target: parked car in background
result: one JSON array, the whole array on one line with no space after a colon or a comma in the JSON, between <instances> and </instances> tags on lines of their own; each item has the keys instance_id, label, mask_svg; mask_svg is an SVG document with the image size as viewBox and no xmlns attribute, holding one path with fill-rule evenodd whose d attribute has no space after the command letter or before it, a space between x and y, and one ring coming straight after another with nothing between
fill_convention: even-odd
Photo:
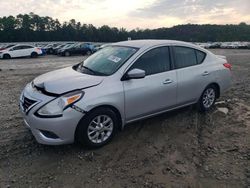
<instances>
[{"instance_id":1,"label":"parked car in background","mask_svg":"<svg viewBox=\"0 0 250 188\"><path fill-rule=\"evenodd\" d=\"M212 108L217 98L231 86L231 66L227 61L225 57L215 55L204 49L192 44L178 41L158 40L135 40L116 43L104 48L77 65L55 71L39 76L26 86L20 97L20 102L21 112L24 118L26 124L31 130L36 139L40 143L54 145L72 143L76 140L90 147L99 147L109 142L115 134L118 129L122 129L126 124L172 110L186 106L196 104L200 111L207 111Z\"/></svg>"},{"instance_id":2,"label":"parked car in background","mask_svg":"<svg viewBox=\"0 0 250 188\"><path fill-rule=\"evenodd\" d=\"M0 58L7 59L21 57L27 57L29 56L33 58L39 56L40 54L41 56L43 52L42 52L41 48L36 47L29 45L15 45L15 46L8 48L4 50L0 51Z\"/></svg>"},{"instance_id":3,"label":"parked car in background","mask_svg":"<svg viewBox=\"0 0 250 188\"><path fill-rule=\"evenodd\" d=\"M65 48L65 47L61 49L58 53L58 55L64 56L79 55L89 55L93 53L92 50L92 46L90 44L86 43L76 43L78 44L74 44L69 46Z\"/></svg>"},{"instance_id":4,"label":"parked car in background","mask_svg":"<svg viewBox=\"0 0 250 188\"><path fill-rule=\"evenodd\" d=\"M60 45L61 44L55 43L51 43L53 44L49 44L42 48L45 50L47 54L53 54L54 52L54 48Z\"/></svg>"},{"instance_id":5,"label":"parked car in background","mask_svg":"<svg viewBox=\"0 0 250 188\"><path fill-rule=\"evenodd\" d=\"M97 52L100 48L101 44L93 44L93 48L92 53L93 53Z\"/></svg>"},{"instance_id":6,"label":"parked car in background","mask_svg":"<svg viewBox=\"0 0 250 188\"><path fill-rule=\"evenodd\" d=\"M100 46L96 48L96 51L98 51L104 48L109 46L110 45L112 44L102 44L104 45L100 45Z\"/></svg>"},{"instance_id":7,"label":"parked car in background","mask_svg":"<svg viewBox=\"0 0 250 188\"><path fill-rule=\"evenodd\" d=\"M57 50L57 55L61 54L62 51L65 51L63 50L71 47L75 45L77 43L69 43L71 44L67 44L62 47L58 49Z\"/></svg>"},{"instance_id":8,"label":"parked car in background","mask_svg":"<svg viewBox=\"0 0 250 188\"><path fill-rule=\"evenodd\" d=\"M92 53L96 52L95 49L96 51L95 47L96 46L91 43L82 43L82 47L87 49ZM90 55L90 54L89 53L89 55Z\"/></svg>"},{"instance_id":9,"label":"parked car in background","mask_svg":"<svg viewBox=\"0 0 250 188\"><path fill-rule=\"evenodd\" d=\"M221 43L217 42L214 42L210 44L207 48L213 49L220 48L221 47Z\"/></svg>"},{"instance_id":10,"label":"parked car in background","mask_svg":"<svg viewBox=\"0 0 250 188\"><path fill-rule=\"evenodd\" d=\"M74 44L76 44L72 42L69 42L61 44L54 48L53 49L53 54L57 55L60 49L64 48L64 47L68 46L68 47Z\"/></svg>"}]
</instances>

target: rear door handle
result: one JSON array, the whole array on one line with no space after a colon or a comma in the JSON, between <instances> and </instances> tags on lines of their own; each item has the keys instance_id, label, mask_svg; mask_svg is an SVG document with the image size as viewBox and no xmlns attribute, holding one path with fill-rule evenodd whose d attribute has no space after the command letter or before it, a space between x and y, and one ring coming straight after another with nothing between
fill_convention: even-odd
<instances>
[{"instance_id":1,"label":"rear door handle","mask_svg":"<svg viewBox=\"0 0 250 188\"><path fill-rule=\"evenodd\" d=\"M204 71L202 75L202 76L206 76L210 74L208 71Z\"/></svg>"},{"instance_id":2,"label":"rear door handle","mask_svg":"<svg viewBox=\"0 0 250 188\"><path fill-rule=\"evenodd\" d=\"M169 84L173 82L174 81L170 79L166 79L163 83L164 84Z\"/></svg>"}]
</instances>

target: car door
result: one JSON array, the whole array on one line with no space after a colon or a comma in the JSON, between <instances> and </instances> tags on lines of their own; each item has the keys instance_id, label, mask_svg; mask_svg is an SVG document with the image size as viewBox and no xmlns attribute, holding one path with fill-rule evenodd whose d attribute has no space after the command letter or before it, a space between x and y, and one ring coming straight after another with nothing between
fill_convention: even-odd
<instances>
[{"instance_id":1,"label":"car door","mask_svg":"<svg viewBox=\"0 0 250 188\"><path fill-rule=\"evenodd\" d=\"M16 46L11 49L9 51L10 56L14 58L16 57L20 57L22 53L22 46Z\"/></svg>"},{"instance_id":2,"label":"car door","mask_svg":"<svg viewBox=\"0 0 250 188\"><path fill-rule=\"evenodd\" d=\"M17 52L17 56L15 57L23 57L31 55L29 53L28 55L27 47L28 46L22 45L20 47L19 45L19 50Z\"/></svg>"},{"instance_id":3,"label":"car door","mask_svg":"<svg viewBox=\"0 0 250 188\"><path fill-rule=\"evenodd\" d=\"M196 49L191 48L182 46L174 46L173 48L174 60L175 58L174 65L176 70L177 76L178 87L177 88L177 102L178 106L179 106L196 102L199 98L202 92L206 86L208 81L207 78L209 75L204 68L204 66L202 63L206 57L206 53L203 52Z\"/></svg>"},{"instance_id":4,"label":"car door","mask_svg":"<svg viewBox=\"0 0 250 188\"><path fill-rule=\"evenodd\" d=\"M82 44L81 47L81 54L85 55L87 51L86 44Z\"/></svg>"},{"instance_id":5,"label":"car door","mask_svg":"<svg viewBox=\"0 0 250 188\"><path fill-rule=\"evenodd\" d=\"M134 63L128 70L129 71L133 69L140 69L146 71L146 76L141 79L134 79L123 81L124 92L125 96L125 107L126 121L134 120L144 116L150 115L158 112L163 111L176 105L176 90L177 86L176 77L176 71L172 70L170 52L169 47L158 47L153 49L152 49L145 53L138 59Z\"/></svg>"},{"instance_id":6,"label":"car door","mask_svg":"<svg viewBox=\"0 0 250 188\"><path fill-rule=\"evenodd\" d=\"M35 52L39 54L38 51L37 52L33 46L26 46L26 53L27 55L25 56L31 56L32 52Z\"/></svg>"},{"instance_id":7,"label":"car door","mask_svg":"<svg viewBox=\"0 0 250 188\"><path fill-rule=\"evenodd\" d=\"M23 58L25 56L31 56L31 53L34 51L32 46L24 45L22 47L22 54Z\"/></svg>"}]
</instances>

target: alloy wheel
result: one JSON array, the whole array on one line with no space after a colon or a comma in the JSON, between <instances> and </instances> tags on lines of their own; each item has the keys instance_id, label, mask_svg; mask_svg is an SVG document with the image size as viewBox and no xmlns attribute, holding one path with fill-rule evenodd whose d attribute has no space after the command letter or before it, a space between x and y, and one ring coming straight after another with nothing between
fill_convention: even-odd
<instances>
[{"instance_id":1,"label":"alloy wheel","mask_svg":"<svg viewBox=\"0 0 250 188\"><path fill-rule=\"evenodd\" d=\"M90 123L87 130L87 134L90 141L96 144L99 144L104 142L110 137L112 133L114 128L114 124L112 119L109 116L105 115L99 115L95 117Z\"/></svg>"},{"instance_id":2,"label":"alloy wheel","mask_svg":"<svg viewBox=\"0 0 250 188\"><path fill-rule=\"evenodd\" d=\"M207 109L211 107L213 104L215 100L216 94L215 95L215 90L213 88L209 88L206 90L205 91L202 98L202 102L205 108L207 108Z\"/></svg>"}]
</instances>

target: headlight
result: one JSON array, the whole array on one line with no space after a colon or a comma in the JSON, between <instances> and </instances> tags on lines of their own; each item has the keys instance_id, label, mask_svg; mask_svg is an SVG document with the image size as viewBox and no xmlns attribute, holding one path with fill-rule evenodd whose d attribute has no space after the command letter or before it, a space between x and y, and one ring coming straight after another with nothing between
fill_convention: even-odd
<instances>
[{"instance_id":1,"label":"headlight","mask_svg":"<svg viewBox=\"0 0 250 188\"><path fill-rule=\"evenodd\" d=\"M64 110L72 105L78 101L83 97L84 93L85 92L80 91L76 91L64 95L60 97L53 100L42 107L37 111L38 116L55 117L62 116L62 114Z\"/></svg>"}]
</instances>

